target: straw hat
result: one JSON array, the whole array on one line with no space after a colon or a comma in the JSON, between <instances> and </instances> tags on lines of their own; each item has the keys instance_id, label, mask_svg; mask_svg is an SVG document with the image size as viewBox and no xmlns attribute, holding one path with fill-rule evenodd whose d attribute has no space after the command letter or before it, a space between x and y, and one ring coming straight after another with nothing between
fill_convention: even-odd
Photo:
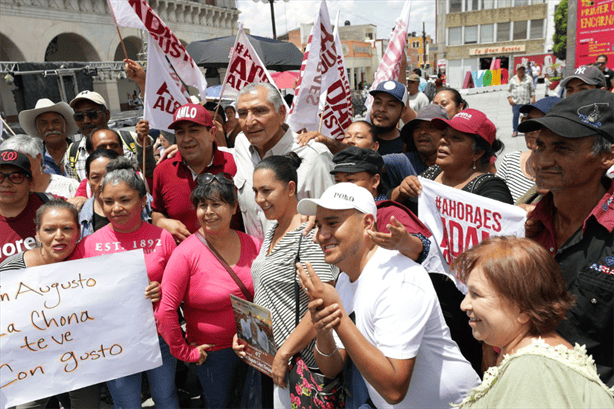
<instances>
[{"instance_id":1,"label":"straw hat","mask_svg":"<svg viewBox=\"0 0 614 409\"><path fill-rule=\"evenodd\" d=\"M46 98L38 100L34 109L24 110L19 113L19 122L23 130L29 135L38 137L42 139L42 135L39 135L35 122L37 117L43 113L52 112L58 113L65 119L67 124L66 137L70 138L79 130L73 118L74 110L65 102L54 103L50 100Z\"/></svg>"}]
</instances>

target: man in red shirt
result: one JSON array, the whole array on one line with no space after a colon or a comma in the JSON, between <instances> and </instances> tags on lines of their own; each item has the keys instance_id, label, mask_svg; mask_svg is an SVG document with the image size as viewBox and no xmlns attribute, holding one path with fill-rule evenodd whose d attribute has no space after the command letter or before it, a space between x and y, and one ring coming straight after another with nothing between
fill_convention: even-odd
<instances>
[{"instance_id":1,"label":"man in red shirt","mask_svg":"<svg viewBox=\"0 0 614 409\"><path fill-rule=\"evenodd\" d=\"M189 103L179 108L174 113L174 122L168 127L175 130L176 141L179 151L177 155L158 164L154 172L152 215L153 224L169 231L177 242L181 242L191 234L197 231L200 225L197 219L195 209L190 200L191 192L197 184L197 177L204 173L216 174L224 171L234 176L236 172L236 166L232 154L218 150L214 140L216 131L210 114L202 105Z\"/></svg>"}]
</instances>

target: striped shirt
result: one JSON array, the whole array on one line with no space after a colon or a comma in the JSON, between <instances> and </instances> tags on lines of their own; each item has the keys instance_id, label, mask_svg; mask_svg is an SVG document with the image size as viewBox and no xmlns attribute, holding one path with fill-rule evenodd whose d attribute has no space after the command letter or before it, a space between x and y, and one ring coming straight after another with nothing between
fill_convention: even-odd
<instances>
[{"instance_id":1,"label":"striped shirt","mask_svg":"<svg viewBox=\"0 0 614 409\"><path fill-rule=\"evenodd\" d=\"M513 103L516 104L529 104L531 101L531 97L535 96L535 90L532 79L528 76L526 74L520 82L518 76L514 76L510 79L508 89L507 98L512 97Z\"/></svg>"},{"instance_id":2,"label":"striped shirt","mask_svg":"<svg viewBox=\"0 0 614 409\"><path fill-rule=\"evenodd\" d=\"M299 246L299 240L307 223L302 224L297 230L286 233L273 249L271 253L267 255L273 235L277 226L277 221L272 226L266 234L258 256L253 262L251 270L254 283L255 297L253 302L271 311L274 340L278 349L283 344L295 327L295 320L296 302L294 289L297 278L294 262ZM324 254L319 246L312 241L316 229L312 229L308 235L302 238L300 246L300 258L304 267L306 260L311 263L315 271L323 282L336 280L338 273L337 267L327 264L324 259ZM317 367L313 355L314 340L300 353L303 359L309 367ZM309 301L308 296L301 289L299 293L301 318L305 315Z\"/></svg>"},{"instance_id":3,"label":"striped shirt","mask_svg":"<svg viewBox=\"0 0 614 409\"><path fill-rule=\"evenodd\" d=\"M25 252L26 251L19 253L9 257L0 263L0 272L12 270L27 268L24 258Z\"/></svg>"},{"instance_id":4,"label":"striped shirt","mask_svg":"<svg viewBox=\"0 0 614 409\"><path fill-rule=\"evenodd\" d=\"M514 203L536 184L532 179L526 177L522 172L520 165L520 160L521 152L517 151L508 154L503 157L501 165L498 167L496 175L505 181L512 195Z\"/></svg>"}]
</instances>

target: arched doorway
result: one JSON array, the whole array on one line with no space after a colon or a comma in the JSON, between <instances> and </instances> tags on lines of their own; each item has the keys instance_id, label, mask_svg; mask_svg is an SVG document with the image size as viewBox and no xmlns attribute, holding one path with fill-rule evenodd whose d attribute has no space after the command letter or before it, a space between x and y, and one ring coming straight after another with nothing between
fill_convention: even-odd
<instances>
[{"instance_id":1,"label":"arched doorway","mask_svg":"<svg viewBox=\"0 0 614 409\"><path fill-rule=\"evenodd\" d=\"M142 59L146 60L146 55L140 57L139 54L142 50L143 46L143 41L137 37L131 36L123 39L125 45L128 58L136 61ZM116 49L114 56L114 61L122 61L125 57L123 49L121 43L119 43Z\"/></svg>"},{"instance_id":2,"label":"arched doorway","mask_svg":"<svg viewBox=\"0 0 614 409\"><path fill-rule=\"evenodd\" d=\"M19 49L15 43L6 36L4 34L0 34L0 61L25 61L25 58L23 54Z\"/></svg>"},{"instance_id":3,"label":"arched doorway","mask_svg":"<svg viewBox=\"0 0 614 409\"><path fill-rule=\"evenodd\" d=\"M45 54L45 61L100 61L99 55L90 42L80 35L72 33L64 33L53 38L47 47Z\"/></svg>"}]
</instances>

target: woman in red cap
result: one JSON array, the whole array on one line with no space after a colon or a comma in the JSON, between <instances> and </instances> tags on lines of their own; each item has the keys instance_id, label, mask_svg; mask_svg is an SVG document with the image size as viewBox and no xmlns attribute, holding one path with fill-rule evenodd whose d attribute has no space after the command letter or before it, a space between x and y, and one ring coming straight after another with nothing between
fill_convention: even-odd
<instances>
[{"instance_id":1,"label":"woman in red cap","mask_svg":"<svg viewBox=\"0 0 614 409\"><path fill-rule=\"evenodd\" d=\"M435 164L420 175L425 178L452 187L510 204L514 203L510 192L504 180L489 172L491 158L497 153L503 150L503 143L497 139L495 125L480 111L473 109L465 109L449 119L433 118L431 124L442 129L443 133L437 151ZM440 300L446 300L442 304L442 309L453 339L457 342L463 354L472 364L475 370L480 372L482 360L482 346L474 340L466 325L466 315L459 309L463 294L457 290L453 283L440 274L430 274ZM411 209L417 209L416 198L423 187L416 176L408 176L392 193L392 200L400 201Z\"/></svg>"}]
</instances>

